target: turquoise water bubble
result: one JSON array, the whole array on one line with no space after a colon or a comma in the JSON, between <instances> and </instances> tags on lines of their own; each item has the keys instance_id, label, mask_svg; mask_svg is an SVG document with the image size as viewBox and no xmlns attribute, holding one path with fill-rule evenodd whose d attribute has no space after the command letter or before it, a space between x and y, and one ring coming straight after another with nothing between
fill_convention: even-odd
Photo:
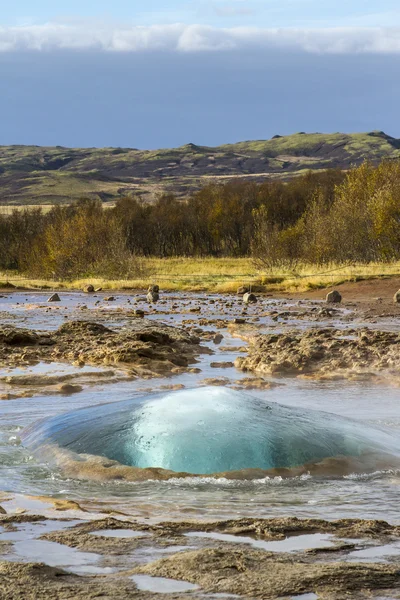
<instances>
[{"instance_id":1,"label":"turquoise water bubble","mask_svg":"<svg viewBox=\"0 0 400 600\"><path fill-rule=\"evenodd\" d=\"M400 439L393 433L329 413L291 407L269 402L229 388L205 387L160 394L138 401L138 399L87 408L46 420L34 425L23 433L23 443L34 450L54 445L74 453L104 457L132 467L147 468L151 467L193 474L210 474L251 469L269 470L283 468L292 468L334 457L347 457L358 458L372 454L400 458Z\"/></svg>"}]
</instances>

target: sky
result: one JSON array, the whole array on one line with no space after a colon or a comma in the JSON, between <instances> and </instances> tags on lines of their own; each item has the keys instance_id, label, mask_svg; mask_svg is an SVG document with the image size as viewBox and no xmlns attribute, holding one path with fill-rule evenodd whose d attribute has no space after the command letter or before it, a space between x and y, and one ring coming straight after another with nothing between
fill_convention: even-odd
<instances>
[{"instance_id":1,"label":"sky","mask_svg":"<svg viewBox=\"0 0 400 600\"><path fill-rule=\"evenodd\" d=\"M381 130L400 138L398 113L400 50L400 0L172 0L73 0L66 3L47 0L16 0L3 6L0 15L0 109L3 117L0 144L25 144L79 146L114 146L146 148L175 147L189 142L210 145L289 134L299 131L346 132Z\"/></svg>"}]
</instances>

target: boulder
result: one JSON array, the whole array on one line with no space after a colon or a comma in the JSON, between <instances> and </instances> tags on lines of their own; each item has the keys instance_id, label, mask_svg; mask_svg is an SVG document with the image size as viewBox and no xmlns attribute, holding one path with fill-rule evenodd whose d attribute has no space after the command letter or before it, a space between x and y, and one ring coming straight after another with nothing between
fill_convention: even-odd
<instances>
[{"instance_id":1,"label":"boulder","mask_svg":"<svg viewBox=\"0 0 400 600\"><path fill-rule=\"evenodd\" d=\"M220 344L223 339L223 335L219 333L218 333L214 336L213 340L214 344Z\"/></svg>"},{"instance_id":2,"label":"boulder","mask_svg":"<svg viewBox=\"0 0 400 600\"><path fill-rule=\"evenodd\" d=\"M341 303L342 299L342 297L340 293L336 290L334 290L326 295L326 302L329 303Z\"/></svg>"},{"instance_id":3,"label":"boulder","mask_svg":"<svg viewBox=\"0 0 400 600\"><path fill-rule=\"evenodd\" d=\"M94 293L95 290L93 285L86 285L83 289L84 292L87 293Z\"/></svg>"},{"instance_id":4,"label":"boulder","mask_svg":"<svg viewBox=\"0 0 400 600\"><path fill-rule=\"evenodd\" d=\"M243 302L246 304L253 303L257 303L257 297L252 293L245 293L243 297Z\"/></svg>"},{"instance_id":5,"label":"boulder","mask_svg":"<svg viewBox=\"0 0 400 600\"><path fill-rule=\"evenodd\" d=\"M60 302L61 300L58 294L56 293L54 293L48 300L47 302Z\"/></svg>"},{"instance_id":6,"label":"boulder","mask_svg":"<svg viewBox=\"0 0 400 600\"><path fill-rule=\"evenodd\" d=\"M147 302L150 303L154 303L158 302L159 298L159 293L155 291L150 291L149 289L147 296ZM157 287L156 285L155 287Z\"/></svg>"},{"instance_id":7,"label":"boulder","mask_svg":"<svg viewBox=\"0 0 400 600\"><path fill-rule=\"evenodd\" d=\"M241 295L242 296L247 293L249 292L249 288L246 286L240 286L237 291L237 295Z\"/></svg>"},{"instance_id":8,"label":"boulder","mask_svg":"<svg viewBox=\"0 0 400 600\"><path fill-rule=\"evenodd\" d=\"M400 290L396 292L393 299L394 303L400 303Z\"/></svg>"}]
</instances>

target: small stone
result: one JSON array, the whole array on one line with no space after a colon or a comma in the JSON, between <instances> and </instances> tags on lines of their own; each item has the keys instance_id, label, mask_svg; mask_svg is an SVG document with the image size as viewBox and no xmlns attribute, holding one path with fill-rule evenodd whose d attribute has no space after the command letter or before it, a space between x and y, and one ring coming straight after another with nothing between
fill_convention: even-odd
<instances>
[{"instance_id":1,"label":"small stone","mask_svg":"<svg viewBox=\"0 0 400 600\"><path fill-rule=\"evenodd\" d=\"M223 339L224 336L222 334L218 333L214 336L213 340L214 344L220 344Z\"/></svg>"},{"instance_id":2,"label":"small stone","mask_svg":"<svg viewBox=\"0 0 400 600\"><path fill-rule=\"evenodd\" d=\"M108 302L112 302L115 301L115 297L111 296L110 297L106 297L105 296L104 301Z\"/></svg>"},{"instance_id":3,"label":"small stone","mask_svg":"<svg viewBox=\"0 0 400 600\"><path fill-rule=\"evenodd\" d=\"M340 293L336 290L334 290L326 295L326 302L329 303L341 303L342 299L342 297Z\"/></svg>"},{"instance_id":4,"label":"small stone","mask_svg":"<svg viewBox=\"0 0 400 600\"><path fill-rule=\"evenodd\" d=\"M234 365L234 363L232 362L212 362L210 365L211 368L232 368Z\"/></svg>"},{"instance_id":5,"label":"small stone","mask_svg":"<svg viewBox=\"0 0 400 600\"><path fill-rule=\"evenodd\" d=\"M400 303L400 290L395 293L397 294L395 294L393 299L394 303Z\"/></svg>"},{"instance_id":6,"label":"small stone","mask_svg":"<svg viewBox=\"0 0 400 600\"><path fill-rule=\"evenodd\" d=\"M140 309L135 309L134 311L134 315L137 317L143 318L145 315L144 311Z\"/></svg>"},{"instance_id":7,"label":"small stone","mask_svg":"<svg viewBox=\"0 0 400 600\"><path fill-rule=\"evenodd\" d=\"M49 302L60 302L61 300L58 294L56 293L55 293L46 301Z\"/></svg>"}]
</instances>

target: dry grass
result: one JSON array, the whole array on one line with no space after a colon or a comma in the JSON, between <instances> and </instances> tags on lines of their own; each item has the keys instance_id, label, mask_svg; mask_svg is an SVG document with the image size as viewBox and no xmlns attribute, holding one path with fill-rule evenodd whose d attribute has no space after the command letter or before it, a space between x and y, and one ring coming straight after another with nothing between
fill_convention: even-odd
<instances>
[{"instance_id":1,"label":"dry grass","mask_svg":"<svg viewBox=\"0 0 400 600\"><path fill-rule=\"evenodd\" d=\"M16 273L0 274L0 287L6 288L11 284L18 287L37 289L64 289L79 290L89 283L107 290L138 290L147 288L150 283L157 283L165 291L204 291L226 293L235 292L240 285L252 285L256 290L287 293L304 292L314 289L324 289L344 282L392 276L400 276L400 263L384 263L364 265L357 264L346 266L331 265L324 267L313 265L300 265L295 269L276 268L265 272L257 270L250 259L244 258L208 258L204 259L184 258L163 259L149 258L143 260L141 264L145 274L137 279L126 279L112 280L100 278L88 278L71 281L54 281L24 278Z\"/></svg>"}]
</instances>

